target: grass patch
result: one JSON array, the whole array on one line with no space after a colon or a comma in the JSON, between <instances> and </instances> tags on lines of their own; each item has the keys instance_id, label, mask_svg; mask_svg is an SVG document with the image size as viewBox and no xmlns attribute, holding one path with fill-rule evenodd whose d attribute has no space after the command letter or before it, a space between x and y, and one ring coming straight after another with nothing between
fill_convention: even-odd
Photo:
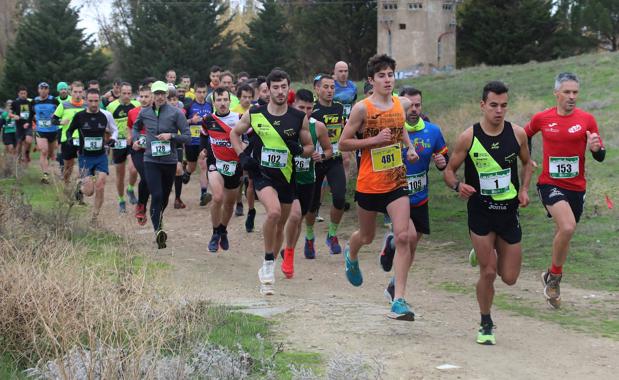
<instances>
[{"instance_id":1,"label":"grass patch","mask_svg":"<svg viewBox=\"0 0 619 380\"><path fill-rule=\"evenodd\" d=\"M4 379L17 380L27 379L26 375L23 375L21 370L16 366L15 361L10 358L10 356L5 354L0 356L0 379Z\"/></svg>"}]
</instances>

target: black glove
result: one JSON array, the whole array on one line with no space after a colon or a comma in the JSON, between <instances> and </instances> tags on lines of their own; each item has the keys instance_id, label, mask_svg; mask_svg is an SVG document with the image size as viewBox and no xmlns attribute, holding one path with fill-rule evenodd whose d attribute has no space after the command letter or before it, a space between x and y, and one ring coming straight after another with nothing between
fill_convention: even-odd
<instances>
[{"instance_id":1,"label":"black glove","mask_svg":"<svg viewBox=\"0 0 619 380\"><path fill-rule=\"evenodd\" d=\"M292 155L297 156L301 155L303 152L303 147L296 141L286 141L286 144L288 148Z\"/></svg>"},{"instance_id":2,"label":"black glove","mask_svg":"<svg viewBox=\"0 0 619 380\"><path fill-rule=\"evenodd\" d=\"M107 147L113 148L116 144L116 140L112 139L109 139L107 145L109 146Z\"/></svg>"},{"instance_id":3,"label":"black glove","mask_svg":"<svg viewBox=\"0 0 619 380\"><path fill-rule=\"evenodd\" d=\"M239 156L239 161L243 169L249 172L255 172L259 171L259 163L252 157L248 154L244 152L242 152Z\"/></svg>"}]
</instances>

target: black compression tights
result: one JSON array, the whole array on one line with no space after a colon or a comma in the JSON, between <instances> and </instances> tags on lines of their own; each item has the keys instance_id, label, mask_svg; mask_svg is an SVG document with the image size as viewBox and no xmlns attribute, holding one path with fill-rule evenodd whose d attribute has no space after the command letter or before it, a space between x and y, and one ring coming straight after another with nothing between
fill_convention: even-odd
<instances>
[{"instance_id":1,"label":"black compression tights","mask_svg":"<svg viewBox=\"0 0 619 380\"><path fill-rule=\"evenodd\" d=\"M144 162L144 170L146 179L151 195L151 201L150 214L152 223L155 231L159 231L162 221L163 213L167 205L169 196L171 192L175 177L176 168L176 164L160 164L149 162Z\"/></svg>"}]
</instances>

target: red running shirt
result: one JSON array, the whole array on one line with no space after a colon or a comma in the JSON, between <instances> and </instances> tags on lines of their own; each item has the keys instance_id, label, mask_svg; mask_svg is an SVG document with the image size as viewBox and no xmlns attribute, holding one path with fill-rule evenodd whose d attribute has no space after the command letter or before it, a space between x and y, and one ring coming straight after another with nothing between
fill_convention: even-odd
<instances>
[{"instance_id":1,"label":"red running shirt","mask_svg":"<svg viewBox=\"0 0 619 380\"><path fill-rule=\"evenodd\" d=\"M142 107L140 106L132 109L128 112L128 116L127 125L129 129L132 129ZM145 132L143 128L140 131L141 134L145 134Z\"/></svg>"},{"instance_id":2,"label":"red running shirt","mask_svg":"<svg viewBox=\"0 0 619 380\"><path fill-rule=\"evenodd\" d=\"M543 169L538 179L539 184L554 185L572 191L586 191L585 166L585 155L587 148L587 137L586 132L599 133L597 124L594 116L578 108L569 115L565 116L558 115L556 107L534 114L531 120L525 127L526 134L530 137L541 131L543 142Z\"/></svg>"}]
</instances>

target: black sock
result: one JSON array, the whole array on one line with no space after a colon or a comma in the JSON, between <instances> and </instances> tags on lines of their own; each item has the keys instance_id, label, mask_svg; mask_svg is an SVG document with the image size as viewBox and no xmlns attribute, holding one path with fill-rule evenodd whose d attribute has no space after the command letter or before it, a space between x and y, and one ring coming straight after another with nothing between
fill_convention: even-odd
<instances>
[{"instance_id":1,"label":"black sock","mask_svg":"<svg viewBox=\"0 0 619 380\"><path fill-rule=\"evenodd\" d=\"M275 259L274 254L272 253L265 253L265 260L270 261L274 261Z\"/></svg>"},{"instance_id":2,"label":"black sock","mask_svg":"<svg viewBox=\"0 0 619 380\"><path fill-rule=\"evenodd\" d=\"M481 314L481 324L484 325L493 325L493 320L492 322L491 315L489 314Z\"/></svg>"},{"instance_id":3,"label":"black sock","mask_svg":"<svg viewBox=\"0 0 619 380\"><path fill-rule=\"evenodd\" d=\"M251 214L255 214L256 212L257 211L253 208L249 210L248 213Z\"/></svg>"},{"instance_id":4,"label":"black sock","mask_svg":"<svg viewBox=\"0 0 619 380\"><path fill-rule=\"evenodd\" d=\"M176 199L180 199L182 191L182 176L175 176L175 184L174 182L175 190L175 197Z\"/></svg>"},{"instance_id":5,"label":"black sock","mask_svg":"<svg viewBox=\"0 0 619 380\"><path fill-rule=\"evenodd\" d=\"M219 232L219 227L213 227L213 235L218 234Z\"/></svg>"}]
</instances>

